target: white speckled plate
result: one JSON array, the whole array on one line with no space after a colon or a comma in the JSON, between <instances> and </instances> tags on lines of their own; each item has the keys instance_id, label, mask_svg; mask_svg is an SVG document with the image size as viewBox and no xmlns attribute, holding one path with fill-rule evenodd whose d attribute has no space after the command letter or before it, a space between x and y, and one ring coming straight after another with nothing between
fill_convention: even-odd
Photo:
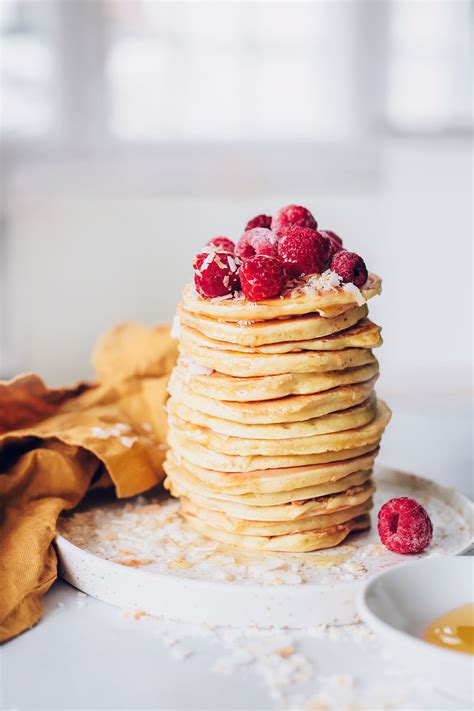
<instances>
[{"instance_id":1,"label":"white speckled plate","mask_svg":"<svg viewBox=\"0 0 474 711\"><path fill-rule=\"evenodd\" d=\"M97 496L76 511L61 518L56 539L60 575L77 588L97 598L118 606L190 622L239 626L245 625L302 627L324 624L349 624L356 620L355 599L363 582L376 573L406 561L407 557L388 552L379 542L376 529L353 535L342 545L334 549L312 553L249 553L214 542L193 531L179 515L177 501L161 495L141 496L126 502ZM459 555L471 547L473 509L470 501L454 489L443 487L425 479L383 467L376 467L375 512L389 498L403 496L416 497L427 509L435 526L433 542L424 554L409 558L424 557L432 554Z\"/></svg>"}]
</instances>

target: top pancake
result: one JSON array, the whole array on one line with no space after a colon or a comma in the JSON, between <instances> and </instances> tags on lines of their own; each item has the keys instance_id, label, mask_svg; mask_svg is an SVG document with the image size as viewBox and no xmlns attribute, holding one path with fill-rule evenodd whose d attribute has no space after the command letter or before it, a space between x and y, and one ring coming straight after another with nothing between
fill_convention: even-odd
<instances>
[{"instance_id":1,"label":"top pancake","mask_svg":"<svg viewBox=\"0 0 474 711\"><path fill-rule=\"evenodd\" d=\"M366 301L381 292L381 279L374 274L370 274L365 286L359 291L351 285L346 285L326 291L319 291L304 285L311 280L311 276L302 278L300 287L287 289L281 296L271 299L252 303L244 298L232 298L220 297L216 299L207 299L200 297L191 285L186 286L183 293L182 305L186 311L196 314L200 314L224 321L263 321L278 318L313 313L317 313L326 318L333 318L342 314L357 305L361 306Z\"/></svg>"},{"instance_id":2,"label":"top pancake","mask_svg":"<svg viewBox=\"0 0 474 711\"><path fill-rule=\"evenodd\" d=\"M185 310L182 306L178 307L178 312L180 324L193 329L215 341L222 341L242 346L250 346L254 347L269 344L274 344L289 341L300 341L324 337L351 327L367 316L368 312L367 304L356 306L333 318L324 318L317 314L310 314L288 318L277 318L264 321L251 322L247 321L241 322L223 321L200 314L194 314Z\"/></svg>"}]
</instances>

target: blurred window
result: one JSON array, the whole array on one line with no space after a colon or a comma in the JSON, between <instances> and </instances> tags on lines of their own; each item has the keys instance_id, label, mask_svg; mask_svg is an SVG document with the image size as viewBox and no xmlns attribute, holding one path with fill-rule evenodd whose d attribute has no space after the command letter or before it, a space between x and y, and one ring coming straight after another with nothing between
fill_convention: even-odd
<instances>
[{"instance_id":1,"label":"blurred window","mask_svg":"<svg viewBox=\"0 0 474 711\"><path fill-rule=\"evenodd\" d=\"M149 0L0 0L0 27L2 38L2 132L7 138L35 138L68 144L180 141L348 141L365 136L377 125L407 132L428 132L466 128L471 119L470 33L469 0L411 2L157 2Z\"/></svg>"},{"instance_id":2,"label":"blurred window","mask_svg":"<svg viewBox=\"0 0 474 711\"><path fill-rule=\"evenodd\" d=\"M53 55L50 40L50 34L54 18L54 3L26 2L19 0L0 0L1 59L1 123L2 133L12 138L41 136L52 130L54 119Z\"/></svg>"},{"instance_id":3,"label":"blurred window","mask_svg":"<svg viewBox=\"0 0 474 711\"><path fill-rule=\"evenodd\" d=\"M468 69L471 65L471 4L462 0L438 1L432 2L396 2L390 4L389 39L389 61L387 107L388 120L394 127L402 130L428 132L465 128L470 125L472 108L472 76Z\"/></svg>"},{"instance_id":4,"label":"blurred window","mask_svg":"<svg viewBox=\"0 0 474 711\"><path fill-rule=\"evenodd\" d=\"M223 3L207 2L170 4L141 1L120 4L110 0L111 38L106 68L111 98L111 131L121 139L249 139L262 140L331 138L350 133L355 113L352 50L354 11L347 3Z\"/></svg>"}]
</instances>

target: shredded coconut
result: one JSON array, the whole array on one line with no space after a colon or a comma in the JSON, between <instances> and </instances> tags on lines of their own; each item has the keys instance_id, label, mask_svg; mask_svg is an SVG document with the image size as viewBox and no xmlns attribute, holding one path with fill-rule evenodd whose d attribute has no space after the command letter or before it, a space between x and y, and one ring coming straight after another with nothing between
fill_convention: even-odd
<instances>
[{"instance_id":1,"label":"shredded coconut","mask_svg":"<svg viewBox=\"0 0 474 711\"><path fill-rule=\"evenodd\" d=\"M200 365L195 361L191 358L187 356L181 356L180 361L186 368L185 382L189 382L190 378L196 375L209 375L213 373L213 369L208 368Z\"/></svg>"},{"instance_id":2,"label":"shredded coconut","mask_svg":"<svg viewBox=\"0 0 474 711\"><path fill-rule=\"evenodd\" d=\"M175 313L172 323L171 331L170 336L178 341L181 335L181 329L180 318L178 313Z\"/></svg>"},{"instance_id":3,"label":"shredded coconut","mask_svg":"<svg viewBox=\"0 0 474 711\"><path fill-rule=\"evenodd\" d=\"M345 283L342 287L344 291L353 295L356 302L358 306L362 306L367 302L360 290L355 284L351 283Z\"/></svg>"},{"instance_id":4,"label":"shredded coconut","mask_svg":"<svg viewBox=\"0 0 474 711\"><path fill-rule=\"evenodd\" d=\"M209 300L216 303L234 298L232 294L225 294L227 295L212 298L212 299Z\"/></svg>"},{"instance_id":5,"label":"shredded coconut","mask_svg":"<svg viewBox=\"0 0 474 711\"><path fill-rule=\"evenodd\" d=\"M215 255L215 252L211 250L208 254L206 258L201 265L200 269L200 273L204 272L209 267L213 260Z\"/></svg>"},{"instance_id":6,"label":"shredded coconut","mask_svg":"<svg viewBox=\"0 0 474 711\"><path fill-rule=\"evenodd\" d=\"M227 269L227 267L223 262L220 257L219 253L215 253L215 261L219 268L222 269Z\"/></svg>"}]
</instances>

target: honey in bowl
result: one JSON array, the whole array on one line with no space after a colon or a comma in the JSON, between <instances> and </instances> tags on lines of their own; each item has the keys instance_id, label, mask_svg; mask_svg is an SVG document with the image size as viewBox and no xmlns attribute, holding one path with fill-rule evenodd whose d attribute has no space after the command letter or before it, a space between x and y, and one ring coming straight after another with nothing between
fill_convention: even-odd
<instances>
[{"instance_id":1,"label":"honey in bowl","mask_svg":"<svg viewBox=\"0 0 474 711\"><path fill-rule=\"evenodd\" d=\"M469 654L474 654L474 603L469 603L448 612L433 621L429 626L423 635L423 639L428 642L446 649L449 649Z\"/></svg>"}]
</instances>

